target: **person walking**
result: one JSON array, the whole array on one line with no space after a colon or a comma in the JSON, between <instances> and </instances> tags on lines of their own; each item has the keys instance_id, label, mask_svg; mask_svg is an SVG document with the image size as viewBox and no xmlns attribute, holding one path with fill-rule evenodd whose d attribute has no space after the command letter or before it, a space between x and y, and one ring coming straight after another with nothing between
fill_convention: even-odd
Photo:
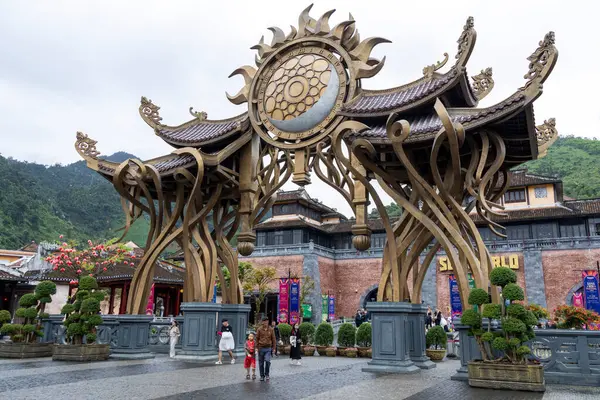
<instances>
[{"instance_id":1,"label":"person walking","mask_svg":"<svg viewBox=\"0 0 600 400\"><path fill-rule=\"evenodd\" d=\"M435 324L438 326L442 326L441 325L442 314L441 311L437 311L435 320Z\"/></svg>"},{"instance_id":2,"label":"person walking","mask_svg":"<svg viewBox=\"0 0 600 400\"><path fill-rule=\"evenodd\" d=\"M273 320L271 325L274 331L277 343L278 345L280 342L280 333L279 328L275 320ZM276 346L275 349L274 356L277 357L278 357L278 351Z\"/></svg>"},{"instance_id":3,"label":"person walking","mask_svg":"<svg viewBox=\"0 0 600 400\"><path fill-rule=\"evenodd\" d=\"M256 379L255 369L256 371L256 360L255 339L254 334L250 333L248 336L245 347L246 355L244 362L244 367L247 371L246 378L248 381L250 378L250 369L252 369L252 380Z\"/></svg>"},{"instance_id":4,"label":"person walking","mask_svg":"<svg viewBox=\"0 0 600 400\"><path fill-rule=\"evenodd\" d=\"M432 326L433 321L432 314L431 310L430 309L427 313L425 320L425 326L426 330L430 329Z\"/></svg>"},{"instance_id":5,"label":"person walking","mask_svg":"<svg viewBox=\"0 0 600 400\"><path fill-rule=\"evenodd\" d=\"M358 309L355 316L355 324L356 328L359 328L360 326L364 321L363 317L362 310Z\"/></svg>"},{"instance_id":6,"label":"person walking","mask_svg":"<svg viewBox=\"0 0 600 400\"><path fill-rule=\"evenodd\" d=\"M173 320L171 326L169 330L170 352L170 358L174 358L176 353L175 352L175 347L177 343L180 336L180 332L177 321Z\"/></svg>"},{"instance_id":7,"label":"person walking","mask_svg":"<svg viewBox=\"0 0 600 400\"><path fill-rule=\"evenodd\" d=\"M218 357L217 365L222 365L222 352L226 350L231 358L231 364L235 364L235 359L232 352L235 347L235 343L233 335L233 329L229 324L227 319L223 319L221 329L218 333L220 337Z\"/></svg>"},{"instance_id":8,"label":"person walking","mask_svg":"<svg viewBox=\"0 0 600 400\"><path fill-rule=\"evenodd\" d=\"M301 365L301 341L299 328L299 324L297 322L292 328L290 336L290 363L293 365Z\"/></svg>"},{"instance_id":9,"label":"person walking","mask_svg":"<svg viewBox=\"0 0 600 400\"><path fill-rule=\"evenodd\" d=\"M271 356L276 349L277 344L274 329L268 325L268 318L264 317L261 322L261 326L257 329L256 336L256 351L258 355L260 377L260 381L269 381L271 358Z\"/></svg>"}]
</instances>

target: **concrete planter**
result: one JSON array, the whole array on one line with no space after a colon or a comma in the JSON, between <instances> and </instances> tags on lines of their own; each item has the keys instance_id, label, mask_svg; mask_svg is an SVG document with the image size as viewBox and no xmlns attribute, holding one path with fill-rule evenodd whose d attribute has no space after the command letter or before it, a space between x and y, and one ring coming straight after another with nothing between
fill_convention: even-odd
<instances>
[{"instance_id":1,"label":"concrete planter","mask_svg":"<svg viewBox=\"0 0 600 400\"><path fill-rule=\"evenodd\" d=\"M358 357L365 358L370 358L371 356L371 348L369 347L359 347L357 348L358 352Z\"/></svg>"},{"instance_id":2,"label":"concrete planter","mask_svg":"<svg viewBox=\"0 0 600 400\"><path fill-rule=\"evenodd\" d=\"M468 363L469 386L494 389L506 389L528 391L545 392L544 370L542 365L520 365L472 361Z\"/></svg>"},{"instance_id":3,"label":"concrete planter","mask_svg":"<svg viewBox=\"0 0 600 400\"><path fill-rule=\"evenodd\" d=\"M52 356L53 348L53 343L4 343L0 345L0 358L15 358L20 359L27 358L48 357Z\"/></svg>"},{"instance_id":4,"label":"concrete planter","mask_svg":"<svg viewBox=\"0 0 600 400\"><path fill-rule=\"evenodd\" d=\"M315 348L315 346L309 345L304 345L306 346L302 346L303 355L306 356L314 356Z\"/></svg>"},{"instance_id":5,"label":"concrete planter","mask_svg":"<svg viewBox=\"0 0 600 400\"><path fill-rule=\"evenodd\" d=\"M108 360L110 353L110 344L90 344L72 345L68 344L66 345L54 345L54 349L52 357L53 360L64 361L97 361Z\"/></svg>"},{"instance_id":6,"label":"concrete planter","mask_svg":"<svg viewBox=\"0 0 600 400\"><path fill-rule=\"evenodd\" d=\"M337 349L334 347L330 347L326 348L326 356L331 357L335 357L337 353Z\"/></svg>"},{"instance_id":7,"label":"concrete planter","mask_svg":"<svg viewBox=\"0 0 600 400\"><path fill-rule=\"evenodd\" d=\"M344 347L337 347L336 355L339 356L345 356L346 350L346 348Z\"/></svg>"},{"instance_id":8,"label":"concrete planter","mask_svg":"<svg viewBox=\"0 0 600 400\"><path fill-rule=\"evenodd\" d=\"M326 356L326 354L327 346L316 346L316 349L320 357L321 356Z\"/></svg>"},{"instance_id":9,"label":"concrete planter","mask_svg":"<svg viewBox=\"0 0 600 400\"><path fill-rule=\"evenodd\" d=\"M218 352L218 348L216 344L216 333L218 329L217 318L217 314L222 310L222 305L213 303L190 302L186 302L181 305L184 320L181 341L182 350L177 352L176 359L188 359L198 361L212 361L217 359Z\"/></svg>"},{"instance_id":10,"label":"concrete planter","mask_svg":"<svg viewBox=\"0 0 600 400\"><path fill-rule=\"evenodd\" d=\"M437 350L435 349L426 349L426 354L429 359L433 361L442 361L444 358L446 354L446 350L444 349Z\"/></svg>"},{"instance_id":11,"label":"concrete planter","mask_svg":"<svg viewBox=\"0 0 600 400\"><path fill-rule=\"evenodd\" d=\"M143 359L154 358L155 354L150 351L148 341L150 330L150 324L153 320L153 316L141 315L117 315L109 322L119 322L115 324L116 334L116 343L113 343L111 358L120 359Z\"/></svg>"},{"instance_id":12,"label":"concrete planter","mask_svg":"<svg viewBox=\"0 0 600 400\"><path fill-rule=\"evenodd\" d=\"M345 351L345 356L349 358L356 358L358 354L358 352L357 348L346 348Z\"/></svg>"}]
</instances>

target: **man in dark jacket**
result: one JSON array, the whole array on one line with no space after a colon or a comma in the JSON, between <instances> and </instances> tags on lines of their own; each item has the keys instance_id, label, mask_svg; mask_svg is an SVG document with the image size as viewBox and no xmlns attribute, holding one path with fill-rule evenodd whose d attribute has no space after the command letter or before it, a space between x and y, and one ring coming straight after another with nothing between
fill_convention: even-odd
<instances>
[{"instance_id":1,"label":"man in dark jacket","mask_svg":"<svg viewBox=\"0 0 600 400\"><path fill-rule=\"evenodd\" d=\"M260 381L269 381L269 376L271 360L271 355L275 352L277 344L274 329L269 326L267 317L264 317L261 322L261 326L257 330L255 340L255 348L258 356L260 376L261 376Z\"/></svg>"},{"instance_id":2,"label":"man in dark jacket","mask_svg":"<svg viewBox=\"0 0 600 400\"><path fill-rule=\"evenodd\" d=\"M357 328L360 327L360 326L364 320L363 314L362 314L360 309L358 309L355 318L355 324Z\"/></svg>"}]
</instances>

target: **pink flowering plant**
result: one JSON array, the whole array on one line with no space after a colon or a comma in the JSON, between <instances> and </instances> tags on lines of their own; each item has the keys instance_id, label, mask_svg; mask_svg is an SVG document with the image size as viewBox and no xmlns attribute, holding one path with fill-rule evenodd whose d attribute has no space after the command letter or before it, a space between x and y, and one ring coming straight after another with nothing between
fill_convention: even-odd
<instances>
[{"instance_id":1,"label":"pink flowering plant","mask_svg":"<svg viewBox=\"0 0 600 400\"><path fill-rule=\"evenodd\" d=\"M113 240L102 243L94 243L90 240L87 241L87 246L80 246L74 241L63 241L63 235L60 235L61 242L57 243L59 246L57 250L44 260L51 264L52 270L76 279L71 280L70 284L77 284L80 276L86 276L97 277L105 273L113 266L120 264L125 264L134 267L136 258L131 249L124 245Z\"/></svg>"}]
</instances>

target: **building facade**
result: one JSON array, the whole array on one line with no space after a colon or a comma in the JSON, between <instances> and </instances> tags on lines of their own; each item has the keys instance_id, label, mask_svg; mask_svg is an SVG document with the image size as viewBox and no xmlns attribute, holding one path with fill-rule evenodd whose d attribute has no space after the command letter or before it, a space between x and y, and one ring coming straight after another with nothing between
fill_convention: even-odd
<instances>
[{"instance_id":1,"label":"building facade","mask_svg":"<svg viewBox=\"0 0 600 400\"><path fill-rule=\"evenodd\" d=\"M510 172L510 187L500 201L505 208L502 216L494 217L495 221L506 227L507 239L496 236L474 212L472 216L492 256L494 266L506 266L515 270L520 285L525 288L526 300L546 307L551 311L560 304L573 304L573 295L582 292L582 270L596 270L600 257L600 199L576 200L564 196L561 179L532 174L524 170ZM336 295L336 316L351 316L368 301L375 300L382 267L382 259L385 236L382 223L377 219L369 219L369 225L373 231L371 248L365 252L353 249L351 227L353 222L332 208L310 197L306 191L279 192L271 217L257 227L257 247L252 256L244 259L257 266L274 266L280 275L310 276L316 283L315 295L307 301L312 305L315 321L321 314L321 299L318 293ZM443 251L439 251L427 273L422 295L425 304L449 311L450 301L449 277L453 272L453 267Z\"/></svg>"}]
</instances>

